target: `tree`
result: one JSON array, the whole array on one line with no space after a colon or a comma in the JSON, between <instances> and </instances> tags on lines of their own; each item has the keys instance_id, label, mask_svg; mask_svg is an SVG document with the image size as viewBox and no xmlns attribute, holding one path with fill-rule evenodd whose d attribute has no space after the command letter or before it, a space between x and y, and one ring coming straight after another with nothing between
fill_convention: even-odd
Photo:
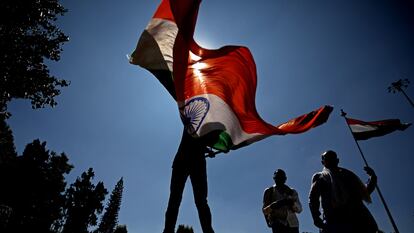
<instances>
[{"instance_id":1,"label":"tree","mask_svg":"<svg viewBox=\"0 0 414 233\"><path fill-rule=\"evenodd\" d=\"M14 0L2 0L0 3L0 13L1 17L0 26L0 115L5 115L7 111L7 104L13 99L21 98L30 100L33 108L40 108L48 105L52 107L56 105L55 97L60 94L60 87L68 86L69 83L65 80L58 79L49 73L48 67L45 63L45 59L56 61L60 60L60 53L64 42L68 41L68 37L54 24L59 15L63 15L67 10L60 4L58 0L38 0L34 1Z\"/></svg>"},{"instance_id":2,"label":"tree","mask_svg":"<svg viewBox=\"0 0 414 233\"><path fill-rule=\"evenodd\" d=\"M101 213L103 209L103 202L107 193L103 183L99 181L96 187L91 181L94 176L93 168L89 168L87 172L83 172L80 178L78 177L76 181L70 186L66 192L66 203L65 207L66 217L62 233L88 233L88 228L97 224L97 214Z\"/></svg>"},{"instance_id":3,"label":"tree","mask_svg":"<svg viewBox=\"0 0 414 233\"><path fill-rule=\"evenodd\" d=\"M38 232L48 233L73 232L87 232L88 227L96 225L97 215L102 212L104 199L107 192L101 181L95 186L90 182L94 175L92 168L82 174L67 190L65 176L74 167L68 163L68 158L64 153L58 154L52 151L47 150L46 143L35 140L26 146L22 155L16 157L11 131L5 123L0 121L0 149L9 148L9 156L4 156L5 160L0 163L0 203L0 233Z\"/></svg>"},{"instance_id":4,"label":"tree","mask_svg":"<svg viewBox=\"0 0 414 233\"><path fill-rule=\"evenodd\" d=\"M63 206L65 199L64 193L66 185L64 175L69 173L72 167L68 162L67 156L63 153L59 155L52 151L46 150L46 143L35 140L27 145L22 155L9 160L1 170L2 174L0 177L0 187L5 187L0 193L0 203L10 209L10 215L7 223L1 231L6 233L23 232L54 232L52 225L63 217Z\"/></svg>"},{"instance_id":5,"label":"tree","mask_svg":"<svg viewBox=\"0 0 414 233\"><path fill-rule=\"evenodd\" d=\"M8 160L9 161L17 156L17 155L14 144L14 138L12 132L10 128L6 122L4 116L0 115L0 174L1 176L1 171L5 168L1 167L6 164Z\"/></svg>"},{"instance_id":6,"label":"tree","mask_svg":"<svg viewBox=\"0 0 414 233\"><path fill-rule=\"evenodd\" d=\"M391 93L401 92L405 97L409 103L410 103L412 107L414 107L414 103L411 99L406 93L404 90L405 89L409 86L410 82L408 79L400 79L397 81L392 83L388 88L388 92Z\"/></svg>"},{"instance_id":7,"label":"tree","mask_svg":"<svg viewBox=\"0 0 414 233\"><path fill-rule=\"evenodd\" d=\"M194 233L193 228L191 226L183 225L179 225L177 229L176 233Z\"/></svg>"},{"instance_id":8,"label":"tree","mask_svg":"<svg viewBox=\"0 0 414 233\"><path fill-rule=\"evenodd\" d=\"M101 219L101 221L97 230L96 233L114 233L114 231L118 221L118 215L121 203L122 198L123 186L123 178L121 178L117 183L111 194L108 204L105 210L105 212Z\"/></svg>"},{"instance_id":9,"label":"tree","mask_svg":"<svg viewBox=\"0 0 414 233\"><path fill-rule=\"evenodd\" d=\"M114 233L126 233L128 232L127 229L126 225L118 225L115 229Z\"/></svg>"}]
</instances>

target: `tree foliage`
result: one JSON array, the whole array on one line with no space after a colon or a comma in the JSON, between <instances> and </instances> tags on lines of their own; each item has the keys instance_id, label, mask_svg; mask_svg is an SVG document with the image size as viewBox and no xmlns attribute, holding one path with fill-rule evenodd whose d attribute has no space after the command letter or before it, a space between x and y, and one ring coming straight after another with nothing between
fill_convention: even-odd
<instances>
[{"instance_id":1,"label":"tree foliage","mask_svg":"<svg viewBox=\"0 0 414 233\"><path fill-rule=\"evenodd\" d=\"M6 122L4 116L0 115L0 175L2 169L1 165L12 159L16 157L17 155L14 144L14 138L12 134L12 132L10 128Z\"/></svg>"},{"instance_id":2,"label":"tree foliage","mask_svg":"<svg viewBox=\"0 0 414 233\"><path fill-rule=\"evenodd\" d=\"M93 170L91 168L67 188L65 177L73 168L69 163L68 158L65 153L58 154L46 148L46 142L35 140L27 145L21 155L16 155L12 132L5 121L0 121L0 168L0 233L7 233L34 232L53 233L70 232L77 233L88 232L88 227L96 225L97 215L102 212L104 199L107 192L101 181L95 186L91 181L94 176Z\"/></svg>"},{"instance_id":3,"label":"tree foliage","mask_svg":"<svg viewBox=\"0 0 414 233\"><path fill-rule=\"evenodd\" d=\"M118 215L121 203L123 190L123 178L121 178L117 183L114 189L111 194L107 207L105 208L105 212L102 217L98 228L96 232L97 233L114 233L115 228L118 222Z\"/></svg>"},{"instance_id":4,"label":"tree foliage","mask_svg":"<svg viewBox=\"0 0 414 233\"><path fill-rule=\"evenodd\" d=\"M126 225L119 225L115 228L114 233L126 233L128 232L127 229Z\"/></svg>"},{"instance_id":5,"label":"tree foliage","mask_svg":"<svg viewBox=\"0 0 414 233\"><path fill-rule=\"evenodd\" d=\"M53 107L56 105L55 97L60 94L60 87L68 86L68 81L58 79L49 73L48 67L45 63L45 59L59 61L63 43L68 41L68 37L55 25L58 16L63 15L67 10L60 4L58 0L34 0L30 1L20 0L2 0L0 3L0 13L1 17L0 24L0 114L6 113L7 109L7 104L13 99L21 98L30 100L33 108L39 108L49 105Z\"/></svg>"},{"instance_id":6,"label":"tree foliage","mask_svg":"<svg viewBox=\"0 0 414 233\"><path fill-rule=\"evenodd\" d=\"M97 224L97 214L101 213L103 209L103 202L107 193L103 183L99 181L96 186L91 182L94 177L94 173L92 168L89 168L87 172L82 173L81 177L78 177L76 181L70 186L66 193L66 203L65 207L66 211L66 218L62 233L89 233L88 228Z\"/></svg>"},{"instance_id":7,"label":"tree foliage","mask_svg":"<svg viewBox=\"0 0 414 233\"><path fill-rule=\"evenodd\" d=\"M46 62L51 61L59 61L63 44L69 39L56 24L57 19L65 13L66 9L56 0L0 0L0 157L0 233L36 232L49 233L81 233L88 232L88 227L96 225L97 215L102 212L104 199L107 192L102 182L95 185L91 182L95 174L91 168L67 188L65 177L73 168L69 163L68 158L64 153L58 154L46 149L46 142L35 140L27 145L22 155L17 155L11 130L4 120L10 115L7 111L9 102L15 99L21 99L30 100L33 109L57 105L55 98L60 94L61 88L68 86L69 82L51 75Z\"/></svg>"},{"instance_id":8,"label":"tree foliage","mask_svg":"<svg viewBox=\"0 0 414 233\"><path fill-rule=\"evenodd\" d=\"M191 226L183 225L179 225L177 229L176 233L194 233L193 228Z\"/></svg>"},{"instance_id":9,"label":"tree foliage","mask_svg":"<svg viewBox=\"0 0 414 233\"><path fill-rule=\"evenodd\" d=\"M38 139L27 145L22 155L14 157L1 165L0 187L7 187L0 192L0 204L11 208L11 214L3 232L54 232L51 226L63 216L63 206L65 199L64 193L66 185L64 175L69 173L72 167L68 162L67 156L63 153L59 155L46 149L46 142L41 143Z\"/></svg>"}]
</instances>

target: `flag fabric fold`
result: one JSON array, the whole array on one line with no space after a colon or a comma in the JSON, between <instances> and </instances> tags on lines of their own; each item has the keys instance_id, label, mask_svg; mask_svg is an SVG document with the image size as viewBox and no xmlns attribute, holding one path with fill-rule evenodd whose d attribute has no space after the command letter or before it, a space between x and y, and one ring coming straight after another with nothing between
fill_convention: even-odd
<instances>
[{"instance_id":1,"label":"flag fabric fold","mask_svg":"<svg viewBox=\"0 0 414 233\"><path fill-rule=\"evenodd\" d=\"M398 119L390 119L377 121L367 122L350 118L346 118L346 121L350 128L355 140L365 140L374 137L380 137L398 130L402 131L408 128L412 123L403 123Z\"/></svg>"},{"instance_id":2,"label":"flag fabric fold","mask_svg":"<svg viewBox=\"0 0 414 233\"><path fill-rule=\"evenodd\" d=\"M193 137L204 137L209 145L216 149L227 152L231 149L236 149L272 135L280 135L301 133L326 122L333 108L329 106L325 106L280 125L274 126L262 120L256 109L255 100L257 81L256 66L252 55L248 47L238 46L225 46L219 49L211 50L203 48L194 41L193 37L200 0L163 0L139 39L137 46L130 58L130 63L138 65L148 70L155 75L177 102L181 118L185 128Z\"/></svg>"}]
</instances>

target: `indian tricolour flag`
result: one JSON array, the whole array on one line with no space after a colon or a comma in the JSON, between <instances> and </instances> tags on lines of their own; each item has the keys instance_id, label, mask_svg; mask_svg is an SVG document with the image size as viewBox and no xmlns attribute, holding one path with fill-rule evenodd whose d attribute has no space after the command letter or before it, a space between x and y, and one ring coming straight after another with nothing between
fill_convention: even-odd
<instances>
[{"instance_id":1,"label":"indian tricolour flag","mask_svg":"<svg viewBox=\"0 0 414 233\"><path fill-rule=\"evenodd\" d=\"M346 121L350 128L355 140L365 140L373 137L377 137L385 135L393 132L397 130L401 130L402 131L409 127L412 124L403 123L398 119L391 119L375 121L367 122L350 118L346 118Z\"/></svg>"},{"instance_id":2,"label":"indian tricolour flag","mask_svg":"<svg viewBox=\"0 0 414 233\"><path fill-rule=\"evenodd\" d=\"M204 49L194 41L193 36L200 1L194 0L163 0L141 36L135 49L130 58L130 63L139 65L154 74L177 102L182 121L187 132L193 136L207 138L213 148L223 151L227 151L241 147L272 135L279 135L301 133L326 122L333 108L329 106L324 106L316 110L293 119L283 124L276 126L266 123L259 115L255 106L255 97L257 82L256 66L251 53L247 47L239 46L225 46L216 50Z\"/></svg>"}]
</instances>

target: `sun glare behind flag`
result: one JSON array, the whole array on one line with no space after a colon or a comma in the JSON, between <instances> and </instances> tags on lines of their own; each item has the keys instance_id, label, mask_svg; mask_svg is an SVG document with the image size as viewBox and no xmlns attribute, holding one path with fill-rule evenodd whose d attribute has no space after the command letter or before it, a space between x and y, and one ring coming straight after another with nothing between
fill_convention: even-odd
<instances>
[{"instance_id":1,"label":"sun glare behind flag","mask_svg":"<svg viewBox=\"0 0 414 233\"><path fill-rule=\"evenodd\" d=\"M247 145L272 135L281 135L302 133L327 121L332 110L331 106L324 106L316 110L277 126L272 125L262 120L256 109L255 100L257 81L256 65L249 48L241 46L225 46L219 49L211 50L203 48L194 41L193 37L200 1L194 0L163 0L141 36L135 50L131 55L130 63L139 65L153 73L169 92L176 101L178 106L180 115L186 131L194 137L202 137L208 141L208 145L220 151L227 151Z\"/></svg>"},{"instance_id":2,"label":"sun glare behind flag","mask_svg":"<svg viewBox=\"0 0 414 233\"><path fill-rule=\"evenodd\" d=\"M374 137L380 137L398 130L402 131L408 128L412 124L403 123L398 119L390 119L377 121L367 122L350 118L346 118L346 121L350 128L353 135L356 140L365 140Z\"/></svg>"}]
</instances>

